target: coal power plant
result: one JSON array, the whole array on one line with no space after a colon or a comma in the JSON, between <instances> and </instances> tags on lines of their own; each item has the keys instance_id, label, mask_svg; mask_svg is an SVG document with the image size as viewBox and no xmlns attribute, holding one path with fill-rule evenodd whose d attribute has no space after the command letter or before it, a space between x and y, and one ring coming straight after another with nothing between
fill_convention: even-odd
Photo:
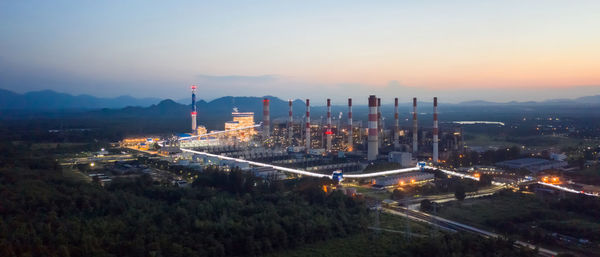
<instances>
[{"instance_id":1,"label":"coal power plant","mask_svg":"<svg viewBox=\"0 0 600 257\"><path fill-rule=\"evenodd\" d=\"M418 127L417 98L412 98L412 111L403 113L400 109L400 98L383 99L373 95L364 98L364 104L358 107L367 110L363 117L356 117L353 113L353 98L346 98L347 106L333 104L335 99L327 98L320 104L317 100L311 115L311 99L282 101L276 98L262 97L262 117L255 117L255 113L234 107L231 112L231 120L225 123L222 130L207 130L205 124L197 118L198 110L196 104L196 85L191 87L192 94L191 132L178 134L171 138L153 140L161 143L164 149L191 149L213 154L253 160L273 158L275 161L292 163L315 162L313 169L324 169L328 171L342 167L349 171L360 172L366 166L378 163L397 162L403 167L415 167L419 161L435 165L448 156L449 151L460 151L461 148L443 147L443 155L439 154L438 101L437 97L433 97L432 118L432 128ZM294 105L303 104L306 112L294 112ZM147 149L149 142L140 142L137 149ZM385 117L393 117L393 122L386 126ZM412 117L412 127L405 123ZM333 111L339 111L339 115L332 115ZM308 170L312 165L306 164ZM447 131L455 132L455 128ZM277 104L273 107L274 100Z\"/></svg>"}]
</instances>

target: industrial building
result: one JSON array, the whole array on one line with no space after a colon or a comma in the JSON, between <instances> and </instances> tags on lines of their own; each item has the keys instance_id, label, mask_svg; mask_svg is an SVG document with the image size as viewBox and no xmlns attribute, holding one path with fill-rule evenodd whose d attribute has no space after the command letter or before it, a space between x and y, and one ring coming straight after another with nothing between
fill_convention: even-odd
<instances>
[{"instance_id":1,"label":"industrial building","mask_svg":"<svg viewBox=\"0 0 600 257\"><path fill-rule=\"evenodd\" d=\"M522 159L517 159L500 162L496 163L496 166L505 168L510 169L524 169L528 170L532 172L537 172L550 169L557 169L565 167L569 164L564 161L553 161L544 159L536 158L520 158Z\"/></svg>"},{"instance_id":2,"label":"industrial building","mask_svg":"<svg viewBox=\"0 0 600 257\"><path fill-rule=\"evenodd\" d=\"M234 138L241 142L247 142L251 140L253 136L257 134L254 128L249 128L255 125L254 120L254 112L239 112L236 107L232 113L233 120L225 123L225 131L233 130L226 133L226 136ZM248 129L242 129L246 127Z\"/></svg>"},{"instance_id":3,"label":"industrial building","mask_svg":"<svg viewBox=\"0 0 600 257\"><path fill-rule=\"evenodd\" d=\"M417 160L412 158L412 153L408 152L390 152L388 155L388 162L399 163L403 167L411 167L415 166L417 161L415 161Z\"/></svg>"}]
</instances>

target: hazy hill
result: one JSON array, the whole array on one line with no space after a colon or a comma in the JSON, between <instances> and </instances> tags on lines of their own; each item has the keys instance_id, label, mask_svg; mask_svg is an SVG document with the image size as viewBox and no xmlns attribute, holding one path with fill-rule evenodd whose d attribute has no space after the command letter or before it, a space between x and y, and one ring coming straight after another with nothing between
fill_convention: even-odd
<instances>
[{"instance_id":1,"label":"hazy hill","mask_svg":"<svg viewBox=\"0 0 600 257\"><path fill-rule=\"evenodd\" d=\"M88 95L79 95L75 96L69 94L56 92L51 90L35 91L22 94L15 93L8 90L0 89L0 109L23 110L54 110L77 109L90 109L113 108L122 108L128 106L149 106L161 100L157 98L136 98L129 96L122 96L114 98L101 98Z\"/></svg>"}]
</instances>

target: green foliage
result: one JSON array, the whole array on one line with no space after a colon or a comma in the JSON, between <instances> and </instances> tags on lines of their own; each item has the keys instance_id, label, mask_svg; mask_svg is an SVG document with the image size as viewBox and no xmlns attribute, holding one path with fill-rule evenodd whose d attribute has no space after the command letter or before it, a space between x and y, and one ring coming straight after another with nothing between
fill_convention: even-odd
<instances>
[{"instance_id":1,"label":"green foliage","mask_svg":"<svg viewBox=\"0 0 600 257\"><path fill-rule=\"evenodd\" d=\"M465 199L466 195L466 193L464 187L461 185L457 186L456 186L454 194L456 199L460 201L463 201Z\"/></svg>"},{"instance_id":2,"label":"green foliage","mask_svg":"<svg viewBox=\"0 0 600 257\"><path fill-rule=\"evenodd\" d=\"M322 181L315 179L302 179L285 185L286 190L274 190L269 183L261 181L237 171L227 173L210 171L203 175L189 189L155 186L147 175L136 179L115 179L111 185L104 188L94 184L72 181L64 178L57 172L5 169L0 172L0 242L1 256L243 256L258 255L364 231L367 223L367 210L362 203L339 193L326 195L320 188Z\"/></svg>"},{"instance_id":3,"label":"green foliage","mask_svg":"<svg viewBox=\"0 0 600 257\"><path fill-rule=\"evenodd\" d=\"M420 202L420 210L426 212L431 212L433 209L433 204L430 200L426 199L425 199Z\"/></svg>"}]
</instances>

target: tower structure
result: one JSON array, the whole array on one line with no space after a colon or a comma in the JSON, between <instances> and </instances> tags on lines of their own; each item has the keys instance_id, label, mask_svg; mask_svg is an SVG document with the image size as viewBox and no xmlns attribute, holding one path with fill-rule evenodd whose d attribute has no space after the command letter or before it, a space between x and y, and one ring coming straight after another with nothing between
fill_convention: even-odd
<instances>
[{"instance_id":1,"label":"tower structure","mask_svg":"<svg viewBox=\"0 0 600 257\"><path fill-rule=\"evenodd\" d=\"M348 143L347 141L348 148L347 146L348 151L352 151L353 147L353 131L352 124L353 126L352 113L352 99L350 98L348 98Z\"/></svg>"},{"instance_id":2,"label":"tower structure","mask_svg":"<svg viewBox=\"0 0 600 257\"><path fill-rule=\"evenodd\" d=\"M394 129L394 134L393 138L394 142L394 148L397 149L398 149L400 145L399 142L399 110L398 105L399 103L398 98L395 98L395 102L394 106L395 110L394 118L395 122Z\"/></svg>"},{"instance_id":3,"label":"tower structure","mask_svg":"<svg viewBox=\"0 0 600 257\"><path fill-rule=\"evenodd\" d=\"M327 151L331 151L332 143L332 133L333 135L332 128L331 108L331 100L329 99L327 99L327 126L325 134L326 134L326 149Z\"/></svg>"},{"instance_id":4,"label":"tower structure","mask_svg":"<svg viewBox=\"0 0 600 257\"><path fill-rule=\"evenodd\" d=\"M305 135L306 139L306 151L309 152L311 147L311 140L310 121L310 104L309 99L306 99L306 125L305 129L306 129Z\"/></svg>"},{"instance_id":5,"label":"tower structure","mask_svg":"<svg viewBox=\"0 0 600 257\"><path fill-rule=\"evenodd\" d=\"M383 128L382 124L381 107L381 98L377 98L377 121L378 135L378 139L377 144L378 142L378 148L380 148L384 145L382 144L383 140Z\"/></svg>"},{"instance_id":6,"label":"tower structure","mask_svg":"<svg viewBox=\"0 0 600 257\"><path fill-rule=\"evenodd\" d=\"M293 116L292 103L293 103L291 99L289 99L288 103L289 107L289 111L288 126L288 138L290 145L293 143Z\"/></svg>"},{"instance_id":7,"label":"tower structure","mask_svg":"<svg viewBox=\"0 0 600 257\"><path fill-rule=\"evenodd\" d=\"M413 134L412 151L415 158L418 152L418 131L417 112L417 97L413 98L413 110L412 115L413 113Z\"/></svg>"},{"instance_id":8,"label":"tower structure","mask_svg":"<svg viewBox=\"0 0 600 257\"><path fill-rule=\"evenodd\" d=\"M378 137L377 116L378 118L377 111L377 97L374 95L370 95L368 101L369 110L368 123L368 145L367 160L376 160L378 153Z\"/></svg>"},{"instance_id":9,"label":"tower structure","mask_svg":"<svg viewBox=\"0 0 600 257\"><path fill-rule=\"evenodd\" d=\"M264 98L263 101L263 139L266 139L270 137L270 102L268 98Z\"/></svg>"},{"instance_id":10,"label":"tower structure","mask_svg":"<svg viewBox=\"0 0 600 257\"><path fill-rule=\"evenodd\" d=\"M196 133L197 127L197 116L196 97L196 88L198 88L194 85L192 85L191 88L192 93L191 120L191 128L193 133Z\"/></svg>"},{"instance_id":11,"label":"tower structure","mask_svg":"<svg viewBox=\"0 0 600 257\"><path fill-rule=\"evenodd\" d=\"M433 163L436 164L438 163L438 140L438 122L437 101L437 97L434 97L433 102L433 155Z\"/></svg>"}]
</instances>

